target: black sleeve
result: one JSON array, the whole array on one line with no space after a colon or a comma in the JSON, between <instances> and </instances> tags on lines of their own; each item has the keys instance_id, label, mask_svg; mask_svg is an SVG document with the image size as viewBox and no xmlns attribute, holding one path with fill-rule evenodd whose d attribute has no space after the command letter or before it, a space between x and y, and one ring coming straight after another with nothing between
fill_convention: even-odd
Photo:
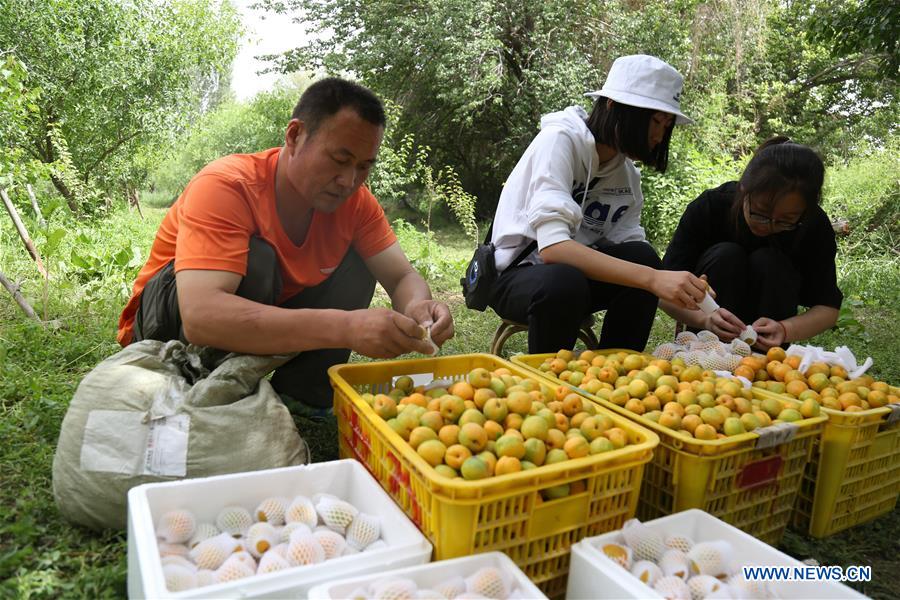
<instances>
[{"instance_id":1,"label":"black sleeve","mask_svg":"<svg viewBox=\"0 0 900 600\"><path fill-rule=\"evenodd\" d=\"M837 249L835 237L830 221L824 211L817 209L811 217L810 230L803 243L805 257L798 269L801 273L802 283L799 301L802 306L810 307L820 305L840 308L844 296L837 285L836 274L836 255Z\"/></svg>"},{"instance_id":2,"label":"black sleeve","mask_svg":"<svg viewBox=\"0 0 900 600\"><path fill-rule=\"evenodd\" d=\"M663 261L663 268L667 270L694 271L702 254L709 244L708 232L711 218L710 207L710 201L713 190L707 190L686 207L666 251Z\"/></svg>"}]
</instances>

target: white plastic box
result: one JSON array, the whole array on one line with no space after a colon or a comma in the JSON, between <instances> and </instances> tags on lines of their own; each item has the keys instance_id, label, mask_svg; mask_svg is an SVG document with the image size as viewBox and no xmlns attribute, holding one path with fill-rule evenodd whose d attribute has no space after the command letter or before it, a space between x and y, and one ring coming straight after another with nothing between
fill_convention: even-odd
<instances>
[{"instance_id":1,"label":"white plastic box","mask_svg":"<svg viewBox=\"0 0 900 600\"><path fill-rule=\"evenodd\" d=\"M333 579L428 563L433 547L361 464L352 459L326 463L142 485L131 489L128 496L128 593L131 598L227 598L304 597L312 586ZM158 551L155 525L162 514L173 509L184 508L193 511L199 521L214 522L219 509L229 505L240 505L252 510L262 500L271 496L293 497L299 494L310 496L325 491L351 503L363 512L381 517L381 532L386 548L329 560L319 564L297 567L232 582L203 587L176 593L167 590Z\"/></svg>"},{"instance_id":2,"label":"white plastic box","mask_svg":"<svg viewBox=\"0 0 900 600\"><path fill-rule=\"evenodd\" d=\"M612 543L624 544L624 538L619 530L583 540L572 546L570 568L566 598L570 600L579 599L630 599L663 598L659 594L605 555L600 549L603 544ZM666 535L684 535L696 542L723 540L731 543L741 566L807 566L802 563L738 529L699 509L692 509L645 522L647 526ZM776 597L786 600L798 599L861 598L867 597L840 583L829 581L772 581L768 582Z\"/></svg>"},{"instance_id":3,"label":"white plastic box","mask_svg":"<svg viewBox=\"0 0 900 600\"><path fill-rule=\"evenodd\" d=\"M455 576L468 577L483 567L495 567L511 575L522 598L535 599L546 599L545 595L528 578L508 556L499 552L489 552L481 554L435 562L428 564L358 577L345 578L314 586L309 593L308 600L342 600L350 597L353 592L359 588L366 588L371 584L383 578L409 578L416 582L420 589L426 589L437 585Z\"/></svg>"}]
</instances>

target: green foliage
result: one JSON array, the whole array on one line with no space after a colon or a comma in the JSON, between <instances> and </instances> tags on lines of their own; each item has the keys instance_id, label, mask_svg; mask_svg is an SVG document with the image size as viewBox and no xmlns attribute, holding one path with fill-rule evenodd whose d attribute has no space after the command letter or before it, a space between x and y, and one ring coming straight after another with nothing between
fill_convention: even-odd
<instances>
[{"instance_id":1,"label":"green foliage","mask_svg":"<svg viewBox=\"0 0 900 600\"><path fill-rule=\"evenodd\" d=\"M19 148L47 165L59 161L60 140L50 144L51 131L57 127L71 154L72 167L85 185L108 191L141 184L149 155L173 141L173 136L205 108L237 51L239 27L236 11L230 3L211 0L171 0L164 2L145 0L124 3L113 0L6 0L0 13L0 47L10 50L27 68L26 89L40 89L39 109L29 116L27 133ZM79 200L65 183L52 175L54 183L75 211L80 208Z\"/></svg>"},{"instance_id":2,"label":"green foliage","mask_svg":"<svg viewBox=\"0 0 900 600\"><path fill-rule=\"evenodd\" d=\"M441 245L436 239L435 233L429 229L423 232L419 231L414 225L402 219L395 219L393 223L393 228L398 238L399 243L414 268L428 281L433 281L448 274L451 279L455 276L458 281L456 274L464 271L467 259L451 258Z\"/></svg>"},{"instance_id":3,"label":"green foliage","mask_svg":"<svg viewBox=\"0 0 900 600\"><path fill-rule=\"evenodd\" d=\"M293 108L309 81L305 79L297 83L279 85L275 90L258 94L250 102L227 101L198 120L173 147L168 156L154 172L151 178L155 187L170 192L174 198L195 174L207 164L220 157L236 153L251 153L282 145L284 141L284 132Z\"/></svg>"},{"instance_id":4,"label":"green foliage","mask_svg":"<svg viewBox=\"0 0 900 600\"><path fill-rule=\"evenodd\" d=\"M721 155L712 155L702 151L677 131L670 148L669 164L665 175L648 168L642 169L642 186L646 202L642 213L642 224L650 241L658 248L664 251L687 205L706 189L713 188L739 177L742 165Z\"/></svg>"},{"instance_id":5,"label":"green foliage","mask_svg":"<svg viewBox=\"0 0 900 600\"><path fill-rule=\"evenodd\" d=\"M27 87L26 82L28 75L25 65L13 55L0 54L0 188L13 188L19 180L32 181L39 171L39 167L23 149L23 143L27 136L27 125L32 116L39 111L38 103L40 96L40 90Z\"/></svg>"},{"instance_id":6,"label":"green foliage","mask_svg":"<svg viewBox=\"0 0 900 600\"><path fill-rule=\"evenodd\" d=\"M843 250L847 255L860 257L877 256L895 258L900 251L900 179L896 176L900 169L900 139L894 136L885 147L875 148L863 143L855 159L847 163L838 163L828 168L822 206L833 220L845 221L849 230L849 236L838 236Z\"/></svg>"},{"instance_id":7,"label":"green foliage","mask_svg":"<svg viewBox=\"0 0 900 600\"><path fill-rule=\"evenodd\" d=\"M432 149L427 146L416 146L414 134L399 135L391 124L402 108L389 101L386 106L389 119L389 125L379 153L378 161L369 181L372 190L382 203L391 206L403 205L424 216L426 229L431 230L434 210L449 209L466 234L475 240L478 235L475 213L476 198L464 190L453 167L442 167L436 174L430 163Z\"/></svg>"}]
</instances>

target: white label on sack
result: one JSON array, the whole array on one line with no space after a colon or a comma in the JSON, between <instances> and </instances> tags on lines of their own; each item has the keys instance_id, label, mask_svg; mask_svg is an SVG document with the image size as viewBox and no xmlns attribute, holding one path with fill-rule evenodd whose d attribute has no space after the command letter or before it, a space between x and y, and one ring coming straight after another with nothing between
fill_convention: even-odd
<instances>
[{"instance_id":1,"label":"white label on sack","mask_svg":"<svg viewBox=\"0 0 900 600\"><path fill-rule=\"evenodd\" d=\"M81 452L81 468L86 471L119 473L128 475L185 476L190 416L182 414L161 418L147 423L143 422L144 413L129 411L96 410L90 412L86 423Z\"/></svg>"},{"instance_id":2,"label":"white label on sack","mask_svg":"<svg viewBox=\"0 0 900 600\"><path fill-rule=\"evenodd\" d=\"M85 427L81 451L81 469L85 471L118 473L130 475L136 475L143 472L143 462L147 425L142 423L143 413L132 411L94 410L89 413Z\"/></svg>"},{"instance_id":3,"label":"white label on sack","mask_svg":"<svg viewBox=\"0 0 900 600\"><path fill-rule=\"evenodd\" d=\"M186 475L186 463L190 417L186 414L179 414L154 420L149 423L149 434L147 438L146 451L144 466L144 474L163 476L175 476L182 477Z\"/></svg>"}]
</instances>

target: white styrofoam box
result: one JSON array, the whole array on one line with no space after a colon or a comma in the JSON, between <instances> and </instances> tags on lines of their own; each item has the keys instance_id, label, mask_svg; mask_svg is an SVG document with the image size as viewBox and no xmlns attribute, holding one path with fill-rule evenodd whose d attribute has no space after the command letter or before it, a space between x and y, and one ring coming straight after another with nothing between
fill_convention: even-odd
<instances>
[{"instance_id":1,"label":"white styrofoam box","mask_svg":"<svg viewBox=\"0 0 900 600\"><path fill-rule=\"evenodd\" d=\"M128 492L128 593L131 598L231 598L303 597L313 585L337 578L422 564L430 560L433 547L363 466L354 459L338 461L137 486ZM296 567L232 582L207 586L176 593L167 591L158 550L155 525L163 513L180 508L191 510L200 522L213 522L220 509L230 505L244 506L251 511L264 499L271 496L293 497L302 494L310 497L319 492L327 492L351 503L364 513L376 515L381 519L381 532L386 548L333 559L314 565Z\"/></svg>"},{"instance_id":2,"label":"white styrofoam box","mask_svg":"<svg viewBox=\"0 0 900 600\"><path fill-rule=\"evenodd\" d=\"M607 598L626 599L663 598L659 594L605 555L600 549L606 543L625 544L621 529L598 536L584 539L572 546L570 567L566 598L570 600ZM664 535L684 535L696 542L724 540L732 544L740 566L807 566L802 563L738 529L699 509L690 509L643 523ZM768 581L776 597L786 600L798 599L861 598L867 597L840 583L829 581Z\"/></svg>"},{"instance_id":3,"label":"white styrofoam box","mask_svg":"<svg viewBox=\"0 0 900 600\"><path fill-rule=\"evenodd\" d=\"M440 561L422 565L362 576L344 578L317 585L309 591L308 600L335 600L349 598L354 590L367 587L371 584L386 578L407 578L413 580L420 589L426 589L437 585L455 576L468 577L483 567L495 567L511 575L522 598L533 599L546 599L545 595L528 578L508 556L499 552L488 552L470 556Z\"/></svg>"}]
</instances>

